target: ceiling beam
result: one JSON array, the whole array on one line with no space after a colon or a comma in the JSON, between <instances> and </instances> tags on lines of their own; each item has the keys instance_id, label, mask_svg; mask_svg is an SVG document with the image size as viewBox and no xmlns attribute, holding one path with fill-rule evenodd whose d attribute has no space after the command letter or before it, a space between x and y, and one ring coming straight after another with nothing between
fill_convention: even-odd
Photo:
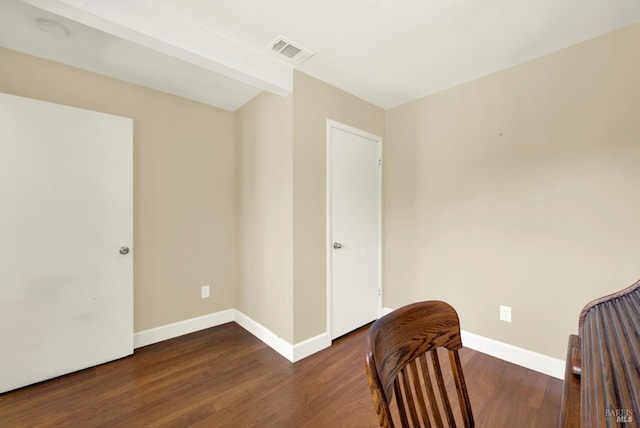
<instances>
[{"instance_id":1,"label":"ceiling beam","mask_svg":"<svg viewBox=\"0 0 640 428\"><path fill-rule=\"evenodd\" d=\"M247 47L211 30L196 25L148 1L141 0L21 0L25 3L148 48L266 91L280 95L286 95L292 92L293 78L293 68L269 56L267 52L263 53Z\"/></svg>"}]
</instances>

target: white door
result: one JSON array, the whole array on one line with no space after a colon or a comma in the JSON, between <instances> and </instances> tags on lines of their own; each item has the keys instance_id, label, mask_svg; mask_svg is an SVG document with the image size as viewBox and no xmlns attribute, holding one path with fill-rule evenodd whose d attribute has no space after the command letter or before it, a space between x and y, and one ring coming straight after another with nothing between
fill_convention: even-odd
<instances>
[{"instance_id":1,"label":"white door","mask_svg":"<svg viewBox=\"0 0 640 428\"><path fill-rule=\"evenodd\" d=\"M327 125L328 143L328 207L327 211L328 249L328 316L331 339L336 338L372 321L378 317L380 306L380 259L381 155L382 138L351 127L329 120Z\"/></svg>"},{"instance_id":2,"label":"white door","mask_svg":"<svg viewBox=\"0 0 640 428\"><path fill-rule=\"evenodd\" d=\"M6 391L129 355L133 352L133 335L132 254L120 247L132 247L132 120L125 118L0 93L0 280L0 392Z\"/></svg>"}]
</instances>

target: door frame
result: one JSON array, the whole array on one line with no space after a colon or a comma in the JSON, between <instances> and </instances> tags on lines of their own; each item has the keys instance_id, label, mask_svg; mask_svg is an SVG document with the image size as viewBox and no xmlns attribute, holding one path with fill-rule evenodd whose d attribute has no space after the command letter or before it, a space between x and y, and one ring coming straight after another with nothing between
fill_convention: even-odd
<instances>
[{"instance_id":1,"label":"door frame","mask_svg":"<svg viewBox=\"0 0 640 428\"><path fill-rule=\"evenodd\" d=\"M378 145L379 166L378 183L378 282L377 286L378 292L378 319L382 314L382 195L382 188L383 166L382 161L383 139L382 137L353 127L328 118L326 125L326 229L325 241L326 261L326 308L327 332L330 342L335 339L332 336L332 272L332 238L331 234L332 226L332 191L331 187L332 169L332 137L332 129L338 129L365 138L375 141Z\"/></svg>"}]
</instances>

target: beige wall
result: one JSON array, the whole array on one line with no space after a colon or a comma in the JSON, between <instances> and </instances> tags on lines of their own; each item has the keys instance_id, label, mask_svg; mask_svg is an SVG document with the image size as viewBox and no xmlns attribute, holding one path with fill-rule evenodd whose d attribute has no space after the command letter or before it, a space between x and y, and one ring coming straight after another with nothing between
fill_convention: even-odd
<instances>
[{"instance_id":1,"label":"beige wall","mask_svg":"<svg viewBox=\"0 0 640 428\"><path fill-rule=\"evenodd\" d=\"M295 94L284 98L263 93L234 114L201 104L45 60L0 48L0 91L134 118L134 256L135 332L235 307L290 343L296 343L326 331L325 229L326 119L330 118L378 135L384 136L384 111L320 81L296 71L294 75ZM212 299L200 299L200 285L212 285Z\"/></svg>"},{"instance_id":2,"label":"beige wall","mask_svg":"<svg viewBox=\"0 0 640 428\"><path fill-rule=\"evenodd\" d=\"M384 111L305 74L294 72L294 94L284 98L264 93L255 98L236 113L236 178L239 247L238 245L238 309L290 343L297 343L326 331L325 197L326 165L326 119L330 118L378 135L384 135Z\"/></svg>"},{"instance_id":3,"label":"beige wall","mask_svg":"<svg viewBox=\"0 0 640 428\"><path fill-rule=\"evenodd\" d=\"M299 72L294 72L293 115L294 142L293 153L293 172L294 288L294 339L296 343L322 333L326 332L326 217L325 213L326 185L326 122L328 118L363 130L384 137L384 111L347 93L314 78Z\"/></svg>"},{"instance_id":4,"label":"beige wall","mask_svg":"<svg viewBox=\"0 0 640 428\"><path fill-rule=\"evenodd\" d=\"M563 359L568 334L577 332L578 311L591 299L622 289L640 277L640 215L640 54L640 24L387 111L384 159L384 245L384 305L392 308L421 299L446 299L459 310L463 329L491 338ZM499 304L513 306L513 322L509 324L498 320Z\"/></svg>"},{"instance_id":5,"label":"beige wall","mask_svg":"<svg viewBox=\"0 0 640 428\"><path fill-rule=\"evenodd\" d=\"M236 177L238 250L237 254L238 272L238 309L288 342L293 344L293 192L292 171L293 133L292 96L281 97L263 92L236 112Z\"/></svg>"},{"instance_id":6,"label":"beige wall","mask_svg":"<svg viewBox=\"0 0 640 428\"><path fill-rule=\"evenodd\" d=\"M383 266L384 306L395 307L418 299L442 298L457 306L466 330L562 359L568 334L576 331L578 311L588 300L622 288L640 276L637 214L640 208L640 143L640 60L634 48L640 41L640 29L637 25L385 112L378 108L303 73L294 72L294 93L287 98L261 94L235 114L62 65L0 48L0 91L134 118L135 331L139 331L226 309L236 307L292 344L326 332L325 188L326 172L326 118L332 119L384 137L384 262ZM511 325L497 320L499 303L514 307ZM199 289L204 284L212 285L212 299L199 299Z\"/></svg>"},{"instance_id":7,"label":"beige wall","mask_svg":"<svg viewBox=\"0 0 640 428\"><path fill-rule=\"evenodd\" d=\"M135 332L235 307L235 272L234 265L235 243L234 198L234 133L233 114L205 105L8 50L0 48L0 91L13 94L134 118L134 304ZM212 299L200 299L200 285L211 284Z\"/></svg>"}]
</instances>

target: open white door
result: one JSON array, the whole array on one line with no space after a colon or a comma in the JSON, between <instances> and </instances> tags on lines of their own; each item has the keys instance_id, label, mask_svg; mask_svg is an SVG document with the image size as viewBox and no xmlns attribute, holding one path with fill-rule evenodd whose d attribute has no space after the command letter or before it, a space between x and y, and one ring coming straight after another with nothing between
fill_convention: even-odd
<instances>
[{"instance_id":1,"label":"open white door","mask_svg":"<svg viewBox=\"0 0 640 428\"><path fill-rule=\"evenodd\" d=\"M132 248L132 120L125 118L0 93L0 234L2 240L0 254L0 392L6 391L129 355L133 352L133 258L126 248Z\"/></svg>"},{"instance_id":2,"label":"open white door","mask_svg":"<svg viewBox=\"0 0 640 428\"><path fill-rule=\"evenodd\" d=\"M329 330L332 340L376 319L380 310L380 271L381 255L380 251L381 209L381 137L329 120L327 125L328 145L327 217L328 313Z\"/></svg>"}]
</instances>

